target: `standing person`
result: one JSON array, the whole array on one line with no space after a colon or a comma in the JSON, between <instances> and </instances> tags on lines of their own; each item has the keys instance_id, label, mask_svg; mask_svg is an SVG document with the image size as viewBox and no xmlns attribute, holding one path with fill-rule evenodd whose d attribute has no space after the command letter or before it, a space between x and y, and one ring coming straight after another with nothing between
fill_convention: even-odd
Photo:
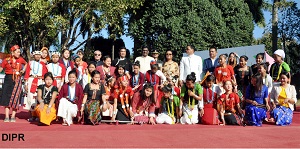
<instances>
[{"instance_id":1,"label":"standing person","mask_svg":"<svg viewBox=\"0 0 300 149\"><path fill-rule=\"evenodd\" d=\"M50 56L49 51L47 47L43 47L41 50L42 53L41 58L41 62L44 62L47 66L48 62L50 62Z\"/></svg>"},{"instance_id":2,"label":"standing person","mask_svg":"<svg viewBox=\"0 0 300 149\"><path fill-rule=\"evenodd\" d=\"M82 86L78 83L76 82L77 78L77 74L76 70L73 70L68 73L68 78L69 82L63 85L61 91L60 90L57 100L58 98L59 103L57 115L58 116L63 118L63 124L61 125L67 126L65 125L71 126L69 125L73 124L73 118L75 118L76 117L78 121L80 121L82 117L79 111L83 105L82 102L84 94L83 95L83 90Z\"/></svg>"},{"instance_id":3,"label":"standing person","mask_svg":"<svg viewBox=\"0 0 300 149\"><path fill-rule=\"evenodd\" d=\"M191 74L187 75L185 83L181 88L180 101L179 109L180 109L179 115L183 115L180 120L181 123L184 124L194 124L198 123L198 107L201 111L200 110L202 116L203 112L203 90L200 84L196 82L196 75L193 71Z\"/></svg>"},{"instance_id":4,"label":"standing person","mask_svg":"<svg viewBox=\"0 0 300 149\"><path fill-rule=\"evenodd\" d=\"M36 103L37 90L38 86L44 83L43 80L44 76L48 71L46 66L45 63L40 61L41 55L41 51L34 51L33 54L34 60L30 61L27 66L26 71L24 78L25 82L25 91L27 91L27 98L24 99L24 101L25 107L22 109L30 110L30 113L35 109ZM31 121L35 120L35 117L33 117L28 120Z\"/></svg>"},{"instance_id":5,"label":"standing person","mask_svg":"<svg viewBox=\"0 0 300 149\"><path fill-rule=\"evenodd\" d=\"M88 65L88 67L84 74L83 75L82 83L82 87L85 88L86 84L91 83L91 79L92 81L91 77L91 73L95 70L96 70L96 63L94 62L90 62Z\"/></svg>"},{"instance_id":6,"label":"standing person","mask_svg":"<svg viewBox=\"0 0 300 149\"><path fill-rule=\"evenodd\" d=\"M85 122L89 122L89 121L94 125L99 124L99 123L101 120L101 111L105 111L107 110L107 106L106 101L108 97L105 94L105 89L103 85L100 81L100 72L96 70L91 73L92 81L92 82L86 85L84 89L84 96L81 108L81 116L85 115ZM102 105L103 103L102 110L100 106L101 105Z\"/></svg>"},{"instance_id":7,"label":"standing person","mask_svg":"<svg viewBox=\"0 0 300 149\"><path fill-rule=\"evenodd\" d=\"M106 99L107 105L107 110L102 112L102 116L109 116L112 121L113 117L114 116L114 119L116 115L114 115L113 114L113 109L118 109L113 107L116 106L114 103L115 98L113 97L115 96L114 93L115 89L117 89L117 86L115 86L116 79L112 76L108 75L106 75L105 88L106 94L108 97L107 101Z\"/></svg>"},{"instance_id":8,"label":"standing person","mask_svg":"<svg viewBox=\"0 0 300 149\"><path fill-rule=\"evenodd\" d=\"M68 67L66 73L69 74L69 72L74 69L76 69L77 73L77 82L82 84L83 72L82 66L80 66L80 63L81 59L76 53L72 58L75 63L74 62L74 66L73 69L70 67ZM68 77L66 74L65 78L65 82L67 83L69 82Z\"/></svg>"},{"instance_id":9,"label":"standing person","mask_svg":"<svg viewBox=\"0 0 300 149\"><path fill-rule=\"evenodd\" d=\"M253 64L251 67L253 75L254 74L258 73L258 70L261 63L263 62L264 58L264 53L258 53L256 56L256 64ZM266 70L268 70L267 68Z\"/></svg>"},{"instance_id":10,"label":"standing person","mask_svg":"<svg viewBox=\"0 0 300 149\"><path fill-rule=\"evenodd\" d=\"M55 101L58 93L58 89L57 87L52 85L54 80L54 78L51 72L47 72L44 76L44 78L45 84L39 85L37 91L37 98L38 104L32 114L33 116L39 118L39 125L50 125L52 121L56 119L56 112Z\"/></svg>"},{"instance_id":11,"label":"standing person","mask_svg":"<svg viewBox=\"0 0 300 149\"><path fill-rule=\"evenodd\" d=\"M4 122L14 122L16 121L15 116L17 111L19 107L21 97L22 89L22 81L21 76L25 71L27 66L27 62L21 57L20 56L21 53L19 45L15 45L10 48L10 53L11 51L10 57L4 59L0 68L0 73L4 68L5 72L5 76L2 89L2 94L0 100L0 105L5 107L5 117ZM9 117L10 109L12 109L12 114L10 120Z\"/></svg>"},{"instance_id":12,"label":"standing person","mask_svg":"<svg viewBox=\"0 0 300 149\"><path fill-rule=\"evenodd\" d=\"M155 60L153 59L155 58L148 56L149 52L149 51L148 47L144 46L142 49L142 56L136 58L135 61L139 61L140 63L140 73L141 71L144 75L148 70L152 69L150 67L150 62Z\"/></svg>"},{"instance_id":13,"label":"standing person","mask_svg":"<svg viewBox=\"0 0 300 149\"><path fill-rule=\"evenodd\" d=\"M66 74L66 71L63 64L59 63L58 63L60 55L60 53L58 52L53 52L51 55L52 59L52 63L49 63L47 66L47 70L50 72L52 72L54 78L53 85L57 87L58 89L59 92L61 88L64 83L64 78Z\"/></svg>"},{"instance_id":14,"label":"standing person","mask_svg":"<svg viewBox=\"0 0 300 149\"><path fill-rule=\"evenodd\" d=\"M103 62L101 61L102 53L100 50L95 50L94 53L94 60L96 63L96 65L97 67L103 65Z\"/></svg>"},{"instance_id":15,"label":"standing person","mask_svg":"<svg viewBox=\"0 0 300 149\"><path fill-rule=\"evenodd\" d=\"M74 67L74 63L68 59L70 59L71 52L70 54L70 51L67 49L63 49L62 53L62 57L59 61L59 63L64 65L65 70L67 71L68 67L72 67L69 69L73 69Z\"/></svg>"},{"instance_id":16,"label":"standing person","mask_svg":"<svg viewBox=\"0 0 300 149\"><path fill-rule=\"evenodd\" d=\"M166 76L167 80L170 79L174 79L176 80L175 85L176 86L178 87L178 79L180 74L179 73L179 67L177 62L173 61L173 53L175 53L171 50L167 50L165 54L165 60L166 60L164 64L163 63L162 71L165 76Z\"/></svg>"},{"instance_id":17,"label":"standing person","mask_svg":"<svg viewBox=\"0 0 300 149\"><path fill-rule=\"evenodd\" d=\"M121 47L119 50L119 55L120 57L113 60L111 65L115 67L116 67L120 65L124 65L125 67L125 71L129 72L130 74L132 71L132 64L129 58L128 60L126 57L126 47Z\"/></svg>"},{"instance_id":18,"label":"standing person","mask_svg":"<svg viewBox=\"0 0 300 149\"><path fill-rule=\"evenodd\" d=\"M249 84L250 84L251 80L251 76L253 75L252 70L249 66L247 66L248 57L244 55L242 55L239 60L239 65L237 65L234 69L234 71L236 79L238 92L243 93L241 94L245 95L246 89Z\"/></svg>"},{"instance_id":19,"label":"standing person","mask_svg":"<svg viewBox=\"0 0 300 149\"><path fill-rule=\"evenodd\" d=\"M138 91L142 90L144 83L145 77L144 79L144 74L140 72L140 65L139 61L136 61L133 65L133 70L132 77L130 79L130 84L134 92L138 92Z\"/></svg>"},{"instance_id":20,"label":"standing person","mask_svg":"<svg viewBox=\"0 0 300 149\"><path fill-rule=\"evenodd\" d=\"M182 58L180 62L180 78L181 84L182 86L184 81L185 81L188 74L191 74L191 72L194 72L196 76L196 82L200 82L201 80L200 76L202 72L202 58L199 56L194 55L195 49L193 46L189 45L186 48L186 53L188 56Z\"/></svg>"},{"instance_id":21,"label":"standing person","mask_svg":"<svg viewBox=\"0 0 300 149\"><path fill-rule=\"evenodd\" d=\"M97 66L96 69L97 70L100 72L100 79L102 83L106 83L105 82L106 75L110 75L116 77L115 72L116 67L115 69L115 67L111 66L111 57L107 55L108 56L104 56L103 59L103 65Z\"/></svg>"},{"instance_id":22,"label":"standing person","mask_svg":"<svg viewBox=\"0 0 300 149\"><path fill-rule=\"evenodd\" d=\"M80 57L79 67L82 69L83 74L85 74L86 68L87 70L88 65L84 60L84 53L82 49L78 50L76 54Z\"/></svg>"},{"instance_id":23,"label":"standing person","mask_svg":"<svg viewBox=\"0 0 300 149\"><path fill-rule=\"evenodd\" d=\"M270 75L272 78L274 83L275 82L277 83L275 84L280 84L280 79L279 81L280 75L281 73L286 72L290 74L290 69L289 65L285 62L284 63L285 53L283 50L280 49L275 51L273 56L275 61L276 62L272 64L270 70Z\"/></svg>"},{"instance_id":24,"label":"standing person","mask_svg":"<svg viewBox=\"0 0 300 149\"><path fill-rule=\"evenodd\" d=\"M211 75L212 73L213 75L215 68L220 64L218 63L219 59L217 56L217 48L213 46L212 45L209 49L209 58L205 59L203 63L203 72L204 74L208 72L210 72Z\"/></svg>"},{"instance_id":25,"label":"standing person","mask_svg":"<svg viewBox=\"0 0 300 149\"><path fill-rule=\"evenodd\" d=\"M229 55L227 63L229 65L233 67L231 68L235 68L237 65L238 64L237 60L239 56L237 54L233 52L232 51Z\"/></svg>"},{"instance_id":26,"label":"standing person","mask_svg":"<svg viewBox=\"0 0 300 149\"><path fill-rule=\"evenodd\" d=\"M268 93L270 93L272 89L273 85L273 82L271 77L268 73L268 69L269 63L267 62L265 63L260 63L258 67L258 71L263 79L263 84L267 86L268 88Z\"/></svg>"},{"instance_id":27,"label":"standing person","mask_svg":"<svg viewBox=\"0 0 300 149\"><path fill-rule=\"evenodd\" d=\"M215 78L216 76L216 82L221 88L223 84L223 81L228 80L233 80L234 85L236 88L236 81L234 71L231 65L228 65L226 64L227 54L221 54L219 57L219 66L216 67L214 73Z\"/></svg>"},{"instance_id":28,"label":"standing person","mask_svg":"<svg viewBox=\"0 0 300 149\"><path fill-rule=\"evenodd\" d=\"M143 88L140 92L136 92L133 96L132 101L132 111L134 115L134 121L136 121L139 123L148 123L152 125L154 125L156 124L155 119L155 107L156 103L154 96L154 91L153 87L150 83L146 83L143 87Z\"/></svg>"},{"instance_id":29,"label":"standing person","mask_svg":"<svg viewBox=\"0 0 300 149\"><path fill-rule=\"evenodd\" d=\"M293 117L294 105L297 101L295 86L289 84L290 80L291 77L289 72L283 72L279 75L280 77L280 85L277 84L273 86L273 88L270 94L270 99L273 111L270 113L271 117L275 120L275 124L281 126L290 125L292 122Z\"/></svg>"},{"instance_id":30,"label":"standing person","mask_svg":"<svg viewBox=\"0 0 300 149\"><path fill-rule=\"evenodd\" d=\"M263 81L261 75L259 74L255 74L251 79L251 83L247 88L245 96L246 104L245 113L245 117L248 123L248 125L261 126L263 121L263 120L267 119L266 113L270 108L269 104L268 103L268 90L267 86L263 85Z\"/></svg>"},{"instance_id":31,"label":"standing person","mask_svg":"<svg viewBox=\"0 0 300 149\"><path fill-rule=\"evenodd\" d=\"M238 114L243 118L244 115L240 107L240 101L239 96L235 93L233 91L233 87L234 85L232 80L227 80L225 81L223 86L225 90L225 93L221 95L219 99L218 98L218 103L217 108L223 124L221 125L238 125L240 124L238 118L237 114Z\"/></svg>"},{"instance_id":32,"label":"standing person","mask_svg":"<svg viewBox=\"0 0 300 149\"><path fill-rule=\"evenodd\" d=\"M169 85L163 87L163 94L164 94L161 100L160 104L161 104L159 113L156 119L156 122L159 124L164 124L162 123L171 124L175 124L176 118L175 114L177 106L178 108L180 100L178 96L172 94L172 87L169 83Z\"/></svg>"},{"instance_id":33,"label":"standing person","mask_svg":"<svg viewBox=\"0 0 300 149\"><path fill-rule=\"evenodd\" d=\"M158 59L159 55L159 53L156 49L152 52L152 56L157 63L159 68L159 70L163 71L162 70L163 61L162 61Z\"/></svg>"}]
</instances>

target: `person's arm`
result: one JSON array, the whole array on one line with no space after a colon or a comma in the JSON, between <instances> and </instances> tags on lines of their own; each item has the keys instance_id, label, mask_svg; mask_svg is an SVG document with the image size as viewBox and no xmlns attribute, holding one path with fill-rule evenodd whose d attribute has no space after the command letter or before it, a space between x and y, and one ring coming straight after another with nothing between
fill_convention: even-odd
<instances>
[{"instance_id":1,"label":"person's arm","mask_svg":"<svg viewBox=\"0 0 300 149\"><path fill-rule=\"evenodd\" d=\"M42 90L40 85L37 90L37 99L39 103L39 109L42 111L44 107L44 100L42 98Z\"/></svg>"},{"instance_id":2,"label":"person's arm","mask_svg":"<svg viewBox=\"0 0 300 149\"><path fill-rule=\"evenodd\" d=\"M58 89L55 87L53 87L52 97L48 105L46 113L49 114L52 106L53 106L54 103L58 94Z\"/></svg>"},{"instance_id":3,"label":"person's arm","mask_svg":"<svg viewBox=\"0 0 300 149\"><path fill-rule=\"evenodd\" d=\"M183 57L180 62L180 74L179 78L181 83L180 82L181 86L183 83L182 83L184 80L185 79L183 75L184 75L184 62L182 61L184 61Z\"/></svg>"},{"instance_id":4,"label":"person's arm","mask_svg":"<svg viewBox=\"0 0 300 149\"><path fill-rule=\"evenodd\" d=\"M297 102L296 91L294 86L292 84L290 87L291 96L290 100L288 97L288 100L287 98L285 102L289 103L290 104L295 104Z\"/></svg>"}]
</instances>

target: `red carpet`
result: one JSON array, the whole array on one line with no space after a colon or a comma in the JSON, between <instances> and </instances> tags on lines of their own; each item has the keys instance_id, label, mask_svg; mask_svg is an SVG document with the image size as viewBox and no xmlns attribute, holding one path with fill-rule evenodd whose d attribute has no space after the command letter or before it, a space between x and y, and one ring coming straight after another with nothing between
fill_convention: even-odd
<instances>
[{"instance_id":1,"label":"red carpet","mask_svg":"<svg viewBox=\"0 0 300 149\"><path fill-rule=\"evenodd\" d=\"M56 148L73 148L77 147L84 148L99 148L103 147L108 148L126 148L130 147L139 148L222 148L249 147L272 148L300 148L300 111L294 112L293 124L290 126L286 126L282 127L264 123L262 127L256 127L248 126L244 127L240 126L212 126L197 124L199 125L183 125L179 124L173 125L157 125L153 126L149 125L116 125L102 124L97 126L83 125L72 125L69 127L58 124L53 124L50 126L37 126L26 121L27 112L21 111L17 114L18 119L16 123L3 123L4 115L0 113L0 133L23 133L25 141L2 141L1 139L0 147L16 147L43 148L47 147ZM1 113L5 110L1 107L0 109Z\"/></svg>"}]
</instances>

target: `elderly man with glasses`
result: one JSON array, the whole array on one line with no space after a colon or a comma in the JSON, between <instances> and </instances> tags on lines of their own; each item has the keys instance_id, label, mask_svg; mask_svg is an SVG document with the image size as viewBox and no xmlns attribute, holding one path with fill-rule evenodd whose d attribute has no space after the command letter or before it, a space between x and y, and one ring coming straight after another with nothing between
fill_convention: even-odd
<instances>
[{"instance_id":1,"label":"elderly man with glasses","mask_svg":"<svg viewBox=\"0 0 300 149\"><path fill-rule=\"evenodd\" d=\"M101 61L102 53L100 50L96 50L94 53L94 61L95 61L97 66L103 65L103 62Z\"/></svg>"}]
</instances>

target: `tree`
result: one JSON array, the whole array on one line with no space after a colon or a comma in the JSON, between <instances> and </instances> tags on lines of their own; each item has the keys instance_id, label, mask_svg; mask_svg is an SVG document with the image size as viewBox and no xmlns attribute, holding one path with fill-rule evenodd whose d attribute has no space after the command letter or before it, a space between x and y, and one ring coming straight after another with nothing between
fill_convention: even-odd
<instances>
[{"instance_id":1,"label":"tree","mask_svg":"<svg viewBox=\"0 0 300 149\"><path fill-rule=\"evenodd\" d=\"M162 52L169 49L179 52L174 60L179 60L183 50L187 45L191 44L200 50L206 50L209 46L214 45L220 48L248 45L252 43L252 34L253 28L252 17L247 4L238 0L221 1L201 0L163 0L157 1L151 0L145 2L141 8L136 10L137 14L131 14L129 21L129 34L134 38L134 55L138 56L142 45L148 45L151 49L155 48Z\"/></svg>"}]
</instances>

